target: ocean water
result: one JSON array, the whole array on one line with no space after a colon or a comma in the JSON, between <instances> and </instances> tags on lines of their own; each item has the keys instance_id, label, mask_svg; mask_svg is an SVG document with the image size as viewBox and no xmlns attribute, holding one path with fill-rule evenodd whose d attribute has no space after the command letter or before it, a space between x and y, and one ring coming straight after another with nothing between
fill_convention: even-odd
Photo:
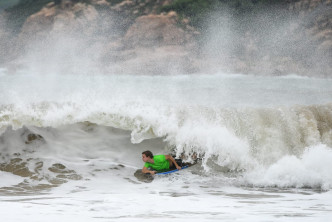
<instances>
[{"instance_id":1,"label":"ocean water","mask_svg":"<svg viewBox=\"0 0 332 222\"><path fill-rule=\"evenodd\" d=\"M56 74L25 72L10 75L4 68L0 73L0 205L1 221L215 221L332 221L332 80L302 77L294 75L279 77L265 77L242 75L190 75L164 76L81 74ZM155 154L171 153L191 161L193 153L200 158L198 164L173 174L162 176L155 176L153 181L145 181L133 174L142 167L141 152L149 149Z\"/></svg>"}]
</instances>

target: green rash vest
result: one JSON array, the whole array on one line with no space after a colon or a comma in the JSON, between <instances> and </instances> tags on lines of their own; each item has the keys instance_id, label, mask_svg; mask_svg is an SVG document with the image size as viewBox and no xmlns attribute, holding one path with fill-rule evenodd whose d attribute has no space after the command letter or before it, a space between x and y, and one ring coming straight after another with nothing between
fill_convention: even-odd
<instances>
[{"instance_id":1,"label":"green rash vest","mask_svg":"<svg viewBox=\"0 0 332 222\"><path fill-rule=\"evenodd\" d=\"M169 169L169 161L167 160L166 159L165 155L156 155L153 157L154 163L152 163L146 162L144 166L144 167L149 168L149 167L153 169L158 171L160 170Z\"/></svg>"}]
</instances>

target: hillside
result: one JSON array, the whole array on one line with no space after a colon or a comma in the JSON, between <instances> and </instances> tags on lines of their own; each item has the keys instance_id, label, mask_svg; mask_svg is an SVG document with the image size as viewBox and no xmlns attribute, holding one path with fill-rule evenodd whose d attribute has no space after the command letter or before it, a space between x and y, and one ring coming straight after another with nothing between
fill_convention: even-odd
<instances>
[{"instance_id":1,"label":"hillside","mask_svg":"<svg viewBox=\"0 0 332 222\"><path fill-rule=\"evenodd\" d=\"M72 69L73 64L89 64L89 67L97 67L105 72L165 74L174 73L199 73L232 72L279 75L293 73L308 75L330 76L332 59L331 0L287 0L283 1L269 0L227 0L112 0L21 0L17 5L7 8L2 14L4 23L0 24L1 51L0 60L2 64L17 64L26 65L27 57L42 57L48 66L57 67L66 63L65 70Z\"/></svg>"}]
</instances>

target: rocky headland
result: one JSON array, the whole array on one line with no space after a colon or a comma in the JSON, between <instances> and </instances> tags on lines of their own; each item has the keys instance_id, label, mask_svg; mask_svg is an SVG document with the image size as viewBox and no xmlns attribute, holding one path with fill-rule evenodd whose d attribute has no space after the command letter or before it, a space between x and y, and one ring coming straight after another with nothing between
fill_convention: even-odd
<instances>
[{"instance_id":1,"label":"rocky headland","mask_svg":"<svg viewBox=\"0 0 332 222\"><path fill-rule=\"evenodd\" d=\"M37 7L31 13L20 17L21 21L12 19L21 11L28 12L27 8L9 8L0 13L0 65L13 72L23 67L36 66L39 71L46 72L50 70L58 72L93 72L135 74L156 74L225 73L243 73L265 75L276 75L293 74L326 77L332 77L332 0L286 0L276 5L253 5L249 8L239 5L234 5L212 1L213 7L202 5L203 10L194 11L199 17L183 11L186 5L178 7L181 0L84 0L66 0L44 1L40 0L23 7ZM191 4L200 2L194 0L190 1L182 1ZM196 19L205 16L198 21Z\"/></svg>"}]
</instances>

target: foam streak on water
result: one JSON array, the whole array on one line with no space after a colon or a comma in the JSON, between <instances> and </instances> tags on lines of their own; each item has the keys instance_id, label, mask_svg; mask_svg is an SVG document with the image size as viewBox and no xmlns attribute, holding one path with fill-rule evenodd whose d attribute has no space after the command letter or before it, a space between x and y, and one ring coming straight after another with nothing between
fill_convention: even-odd
<instances>
[{"instance_id":1,"label":"foam streak on water","mask_svg":"<svg viewBox=\"0 0 332 222\"><path fill-rule=\"evenodd\" d=\"M330 171L332 164L332 80L296 77L260 77L237 75L152 76L80 75L34 75L27 73L11 75L1 70L0 77L0 174L3 179L0 184L0 208L5 209L2 218L18 222L27 217L29 221L62 220L69 221L76 219L83 221L139 221L150 218L167 221L181 221L185 220L202 221L220 220L229 221L236 219L240 221L327 221L332 216L332 179ZM193 154L201 158L197 165L171 176L156 178L152 183L145 183L134 176L134 172L142 167L141 152L149 148L156 154L172 152L178 156L185 155L190 161ZM12 214L14 209L21 213Z\"/></svg>"}]
</instances>

